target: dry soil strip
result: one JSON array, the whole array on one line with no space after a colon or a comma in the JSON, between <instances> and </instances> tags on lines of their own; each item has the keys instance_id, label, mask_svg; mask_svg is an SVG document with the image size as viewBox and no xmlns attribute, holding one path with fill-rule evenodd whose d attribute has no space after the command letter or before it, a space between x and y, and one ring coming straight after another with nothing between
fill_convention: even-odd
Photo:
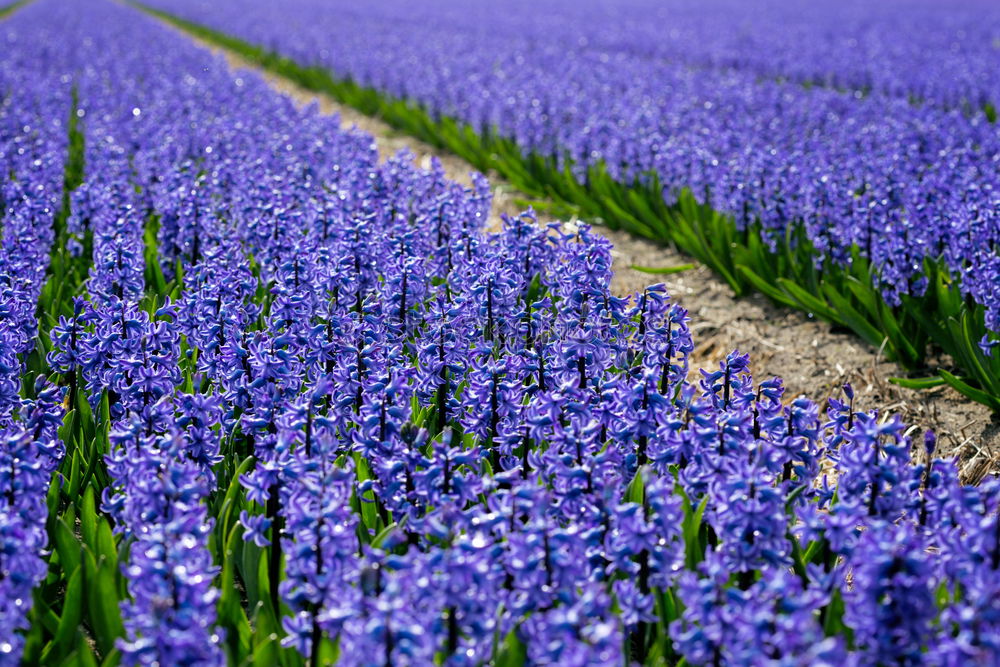
<instances>
[{"instance_id":1,"label":"dry soil strip","mask_svg":"<svg viewBox=\"0 0 1000 667\"><path fill-rule=\"evenodd\" d=\"M972 482L1000 468L1000 426L986 407L969 401L947 386L918 392L890 384L887 379L904 373L898 365L884 361L880 354L850 334L832 331L831 326L799 312L777 307L760 294L739 298L705 266L662 278L671 296L689 310L696 346L691 362L693 367L714 367L734 348L751 355L751 366L759 380L772 375L784 378L788 399L803 394L824 404L827 397L840 395L840 387L847 381L855 387L857 408L901 415L917 436L923 429L933 429L939 436L939 454L961 456L963 475ZM450 179L468 185L473 168L465 161L397 131L375 117L367 116L267 71L233 53L198 38L159 19L150 17L208 50L223 57L233 71L248 70L262 77L271 87L303 105L316 103L323 114L339 114L343 128L356 127L374 137L382 160L407 147L419 164L427 168L436 156ZM678 266L691 260L676 251L623 232L603 228L599 231L614 244L612 292L622 296L642 289L657 277L630 268L634 265L652 267ZM501 214L516 215L522 211L516 200L526 198L494 174L487 174L494 189L490 225L498 227Z\"/></svg>"}]
</instances>

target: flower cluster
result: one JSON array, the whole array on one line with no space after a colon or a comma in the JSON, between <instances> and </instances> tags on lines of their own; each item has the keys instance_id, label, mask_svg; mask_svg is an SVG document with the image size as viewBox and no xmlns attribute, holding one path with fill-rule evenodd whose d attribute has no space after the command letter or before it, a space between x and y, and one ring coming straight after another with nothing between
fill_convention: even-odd
<instances>
[{"instance_id":1,"label":"flower cluster","mask_svg":"<svg viewBox=\"0 0 1000 667\"><path fill-rule=\"evenodd\" d=\"M18 665L25 638L20 632L27 629L28 614L33 604L32 590L47 576L48 568L44 555L50 539L45 525L49 514L46 499L51 480L65 452L57 432L62 419L63 390L40 379L36 391L37 399L21 401L15 423L0 430L0 529L0 623L0 665Z\"/></svg>"}]
</instances>

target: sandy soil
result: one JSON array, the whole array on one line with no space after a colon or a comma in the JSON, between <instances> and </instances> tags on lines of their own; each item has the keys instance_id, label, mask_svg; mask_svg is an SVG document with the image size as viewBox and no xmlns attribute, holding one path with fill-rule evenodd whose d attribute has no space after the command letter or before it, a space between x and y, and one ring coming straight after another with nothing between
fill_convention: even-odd
<instances>
[{"instance_id":1,"label":"sandy soil","mask_svg":"<svg viewBox=\"0 0 1000 667\"><path fill-rule=\"evenodd\" d=\"M652 282L665 282L671 295L690 312L696 348L692 358L692 367L714 368L733 348L750 354L755 377L781 376L790 399L803 394L822 403L829 397L838 395L844 382L851 382L856 392L856 408L901 415L915 437L928 428L939 434L938 454L959 456L964 477L973 482L991 472L1000 471L1000 423L985 406L973 403L946 386L924 391L907 390L887 382L904 371L853 335L832 331L828 324L775 305L759 294L737 300L728 286L703 266L661 278L634 270L631 266L662 267L688 263L692 260L674 250L617 230L600 230L615 245L613 291L620 295L637 291ZM259 68L242 58L182 32L208 50L221 55L234 70L247 69L258 73L275 89L303 104L317 103L323 113L339 113L343 126L360 128L375 137L382 159L409 147L421 166L428 166L432 157L438 157L450 179L469 185L472 169L465 161L400 133L376 118L366 116ZM499 225L501 214L516 215L522 211L515 200L526 198L494 174L488 174L494 189L490 225ZM923 447L915 447L916 456L923 457Z\"/></svg>"}]
</instances>

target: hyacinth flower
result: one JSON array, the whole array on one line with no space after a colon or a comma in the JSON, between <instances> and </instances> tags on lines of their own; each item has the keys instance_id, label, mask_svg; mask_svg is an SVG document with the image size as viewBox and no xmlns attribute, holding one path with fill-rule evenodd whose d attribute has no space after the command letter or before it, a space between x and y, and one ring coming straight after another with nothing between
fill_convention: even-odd
<instances>
[{"instance_id":1,"label":"hyacinth flower","mask_svg":"<svg viewBox=\"0 0 1000 667\"><path fill-rule=\"evenodd\" d=\"M399 268L387 275L385 282L380 289L379 301L385 304L385 308L389 311L389 321L387 325L403 338L408 338L415 323L413 313L425 301L429 282L424 259L413 255L414 249L413 230L408 230L402 234L398 244Z\"/></svg>"},{"instance_id":2,"label":"hyacinth flower","mask_svg":"<svg viewBox=\"0 0 1000 667\"><path fill-rule=\"evenodd\" d=\"M237 244L230 241L203 249L203 261L185 268L185 288L176 304L175 322L180 333L187 337L190 346L199 351L199 364L204 368L203 372L214 382L221 384L228 375L222 363L222 349L226 344L239 339L240 333L255 323L259 315L260 306L252 301L257 289L258 282L250 268L249 261Z\"/></svg>"},{"instance_id":3,"label":"hyacinth flower","mask_svg":"<svg viewBox=\"0 0 1000 667\"><path fill-rule=\"evenodd\" d=\"M129 412L141 415L146 424L147 433L163 432L166 428L164 420L168 417L154 407L182 381L177 361L179 357L179 338L169 322L158 318L171 317L172 309L168 304L151 316L147 312L111 296L102 307L95 308L93 334L89 336L84 344L85 363L83 373L92 406L98 403L103 392L107 392L110 399L112 418L119 419Z\"/></svg>"},{"instance_id":4,"label":"hyacinth flower","mask_svg":"<svg viewBox=\"0 0 1000 667\"><path fill-rule=\"evenodd\" d=\"M20 383L18 379L22 371L21 362L14 350L13 346L4 345L0 354L0 427L6 427L10 425L12 420L12 415L19 398Z\"/></svg>"},{"instance_id":5,"label":"hyacinth flower","mask_svg":"<svg viewBox=\"0 0 1000 667\"><path fill-rule=\"evenodd\" d=\"M954 526L942 526L944 549L948 554L944 568L961 586L962 596L956 596L955 604L948 606L941 611L941 630L937 633L929 654L946 664L977 663L986 664L996 661L1000 655L1000 645L997 641L997 629L1000 622L1000 604L997 593L1000 582L1000 515L997 502L997 481L995 477L984 481L980 489L964 491L954 480L938 486L937 498L943 501L945 488L950 487L950 494L969 496L957 502L939 504L940 509L961 507L967 511L956 510L955 522L968 521L964 530ZM943 464L938 474L951 475Z\"/></svg>"},{"instance_id":6,"label":"hyacinth flower","mask_svg":"<svg viewBox=\"0 0 1000 667\"><path fill-rule=\"evenodd\" d=\"M218 571L207 548L213 522L204 503L210 487L202 468L186 457L184 438L171 434L118 445L127 450L128 470L126 479L118 478L117 497L109 503L121 509L116 513L124 531L133 538L129 560L122 565L131 598L121 603L127 636L118 643L124 662L135 665L170 664L223 664L222 633L215 627L216 605L220 592L211 585Z\"/></svg>"},{"instance_id":7,"label":"hyacinth flower","mask_svg":"<svg viewBox=\"0 0 1000 667\"><path fill-rule=\"evenodd\" d=\"M264 509L263 514L249 512L244 510L239 517L245 530L243 536L244 541L253 541L258 547L270 547L268 562L269 581L279 582L281 577L281 546L280 537L284 528L280 509L288 492L288 475L291 457L290 444L287 439L273 435L255 436L255 467L251 472L240 476L239 480L246 493L247 500ZM270 588L272 609L279 609L279 597L277 585Z\"/></svg>"},{"instance_id":8,"label":"hyacinth flower","mask_svg":"<svg viewBox=\"0 0 1000 667\"><path fill-rule=\"evenodd\" d=\"M44 579L49 570L44 557L49 538L45 525L48 515L46 497L51 479L64 455L64 447L58 436L63 411L61 406L64 391L40 378L36 390L36 400L23 402L19 407L20 421L16 424L0 429L0 489L3 499L0 509L0 609L4 630L0 638L0 664L19 664L25 641L21 631L28 629L27 618L33 602L32 589Z\"/></svg>"},{"instance_id":9,"label":"hyacinth flower","mask_svg":"<svg viewBox=\"0 0 1000 667\"><path fill-rule=\"evenodd\" d=\"M418 601L423 591L417 583L419 576L408 559L395 558L379 550L367 550L358 566L356 584L358 591L351 609L335 608L331 611L345 624L339 643L343 663L347 665L424 664L433 663L436 647L433 637L429 631L426 610Z\"/></svg>"},{"instance_id":10,"label":"hyacinth flower","mask_svg":"<svg viewBox=\"0 0 1000 667\"><path fill-rule=\"evenodd\" d=\"M432 549L421 564L430 577L432 583L427 592L438 617L432 629L438 640L441 654L445 656L446 665L473 665L489 658L492 653L492 640L497 624L495 602L503 577L497 558L501 547L484 536L474 521L465 533L454 537L444 548Z\"/></svg>"},{"instance_id":11,"label":"hyacinth flower","mask_svg":"<svg viewBox=\"0 0 1000 667\"><path fill-rule=\"evenodd\" d=\"M93 233L93 256L87 287L88 293L97 298L114 297L126 303L133 303L139 300L144 289L144 270L143 221L129 172L129 166L120 148L109 136L106 141L97 143L89 156L93 162L103 164L104 182L99 205L92 204L88 223Z\"/></svg>"},{"instance_id":12,"label":"hyacinth flower","mask_svg":"<svg viewBox=\"0 0 1000 667\"><path fill-rule=\"evenodd\" d=\"M719 540L718 550L723 565L728 571L748 574L767 569L791 565L790 546L787 534L789 528L785 496L777 487L775 476L767 471L760 465L737 459L709 485L710 508L709 519Z\"/></svg>"},{"instance_id":13,"label":"hyacinth flower","mask_svg":"<svg viewBox=\"0 0 1000 667\"><path fill-rule=\"evenodd\" d=\"M387 442L391 450L373 460L372 465L376 477L371 485L383 507L401 524L405 519L407 527L414 518L419 518L424 512L423 503L417 492L416 480L418 473L430 466L430 461L424 453L427 449L430 436L427 430L415 428L412 424L404 424L400 430L398 438L394 438ZM419 534L408 530L408 538L418 542Z\"/></svg>"},{"instance_id":14,"label":"hyacinth flower","mask_svg":"<svg viewBox=\"0 0 1000 667\"><path fill-rule=\"evenodd\" d=\"M672 397L686 377L689 369L687 358L694 348L688 321L688 314L686 310L671 302L662 283L646 287L639 298L631 315L637 322L635 332L642 355L642 363L645 368L659 372L658 390L661 395Z\"/></svg>"},{"instance_id":15,"label":"hyacinth flower","mask_svg":"<svg viewBox=\"0 0 1000 667\"><path fill-rule=\"evenodd\" d=\"M493 347L506 345L507 340L516 336L520 298L524 285L525 276L521 271L521 267L514 264L514 258L493 255L484 258L469 269L472 274L469 296L474 301L476 313L472 316L479 322L477 327L482 333L483 344Z\"/></svg>"},{"instance_id":16,"label":"hyacinth flower","mask_svg":"<svg viewBox=\"0 0 1000 667\"><path fill-rule=\"evenodd\" d=\"M657 428L666 420L664 413L670 410L670 399L659 391L664 377L661 369L651 369L644 366L633 373L633 382L627 383L619 380L608 410L611 423L610 432L618 442L634 444L634 452L629 451L629 456L634 458L636 465L641 466L649 462L649 442L655 436Z\"/></svg>"},{"instance_id":17,"label":"hyacinth flower","mask_svg":"<svg viewBox=\"0 0 1000 667\"><path fill-rule=\"evenodd\" d=\"M46 194L46 179L40 178L40 174L23 173L26 182L21 186L33 186L34 192L18 193L8 192L10 209L0 205L0 245L3 249L3 258L0 262L0 427L6 426L19 408L20 377L25 370L23 357L32 350L39 324L34 312L45 276L45 270L48 260L48 248L52 240L51 219L54 214L54 207ZM12 163L9 167L9 178L17 178L20 169ZM11 149L0 142L0 153Z\"/></svg>"},{"instance_id":18,"label":"hyacinth flower","mask_svg":"<svg viewBox=\"0 0 1000 667\"><path fill-rule=\"evenodd\" d=\"M505 608L511 612L511 622L529 615L533 612L544 612L560 605L572 603L573 591L595 577L588 565L588 539L592 538L572 525L564 527L553 519L557 507L550 505L554 499L549 493L526 484L518 487L511 499L503 559L505 573L503 602ZM510 622L500 629L502 635L512 629Z\"/></svg>"},{"instance_id":19,"label":"hyacinth flower","mask_svg":"<svg viewBox=\"0 0 1000 667\"><path fill-rule=\"evenodd\" d=\"M379 396L370 390L381 383L393 369L390 360L401 351L390 339L383 312L368 298L359 313L353 313L343 321L344 327L335 358L330 360L328 378L331 386L330 417L335 421L340 432L346 434L350 431L352 422L360 422L362 413ZM404 371L402 377L409 377Z\"/></svg>"},{"instance_id":20,"label":"hyacinth flower","mask_svg":"<svg viewBox=\"0 0 1000 667\"><path fill-rule=\"evenodd\" d=\"M327 434L305 430L290 457L283 505L284 529L282 549L286 554L284 578L279 587L282 599L293 614L282 620L287 635L283 642L311 659L311 664L318 664L319 643L323 637L337 639L348 617L355 612L349 603L357 596L352 586L358 574L356 525L359 521L350 504L354 483L354 470L339 466L332 461L338 442Z\"/></svg>"},{"instance_id":21,"label":"hyacinth flower","mask_svg":"<svg viewBox=\"0 0 1000 667\"><path fill-rule=\"evenodd\" d=\"M80 386L80 371L85 360L83 343L90 338L85 329L93 314L87 307L87 303L82 297L73 297L73 317L60 316L59 322L51 328L50 335L52 350L48 355L46 361L52 369L65 377L69 388L69 405L75 408L77 392Z\"/></svg>"},{"instance_id":22,"label":"hyacinth flower","mask_svg":"<svg viewBox=\"0 0 1000 667\"><path fill-rule=\"evenodd\" d=\"M423 406L434 406L436 422L435 427L439 433L454 419L458 417L459 404L455 396L459 378L463 376L467 362L463 353L465 342L457 310L453 305L448 305L447 298L438 293L427 313L427 329L421 337L417 350L417 374L415 378L416 395Z\"/></svg>"},{"instance_id":23,"label":"hyacinth flower","mask_svg":"<svg viewBox=\"0 0 1000 667\"><path fill-rule=\"evenodd\" d=\"M622 663L622 630L620 624L610 618L611 598L602 586L586 585L561 605L530 616L526 619L521 630L528 648L528 659L533 664L575 664L616 665Z\"/></svg>"},{"instance_id":24,"label":"hyacinth flower","mask_svg":"<svg viewBox=\"0 0 1000 667\"><path fill-rule=\"evenodd\" d=\"M395 451L401 441L402 431L411 417L412 397L410 381L413 373L411 369L396 370L387 365L384 374L372 374L363 392L363 402L357 418L357 428L352 431L353 448L358 451L367 459L374 462L387 461L395 461Z\"/></svg>"},{"instance_id":25,"label":"hyacinth flower","mask_svg":"<svg viewBox=\"0 0 1000 667\"><path fill-rule=\"evenodd\" d=\"M793 486L808 485L819 474L818 445L818 405L803 397L795 398L784 410L771 414L763 420L762 430L770 436L768 445L764 450L765 463L772 472L780 471L782 482Z\"/></svg>"},{"instance_id":26,"label":"hyacinth flower","mask_svg":"<svg viewBox=\"0 0 1000 667\"><path fill-rule=\"evenodd\" d=\"M295 351L305 343L313 318L318 306L316 292L317 277L315 268L316 260L305 248L297 247L277 268L273 279L272 298L268 320L269 330L276 332L280 331L289 336L293 342L291 348Z\"/></svg>"},{"instance_id":27,"label":"hyacinth flower","mask_svg":"<svg viewBox=\"0 0 1000 667\"><path fill-rule=\"evenodd\" d=\"M915 532L909 523L895 526L885 526L877 531L865 531L852 556L855 586L845 595L845 619L854 631L860 657L875 663L893 662L911 664L922 660L922 648L932 635L932 624L936 609L933 590L929 584L934 580L933 565L927 551L927 545Z\"/></svg>"},{"instance_id":28,"label":"hyacinth flower","mask_svg":"<svg viewBox=\"0 0 1000 667\"><path fill-rule=\"evenodd\" d=\"M491 655L493 639L498 620L496 602L504 576L499 557L502 547L491 537L491 527L498 522L477 510L465 511L445 506L424 521L425 533L435 541L422 549L409 549L403 556L387 554L379 561L381 576L399 576L401 583L411 586L403 594L412 617L421 617L427 620L419 637L421 649L435 652L444 664L465 665L476 664ZM385 548L398 547L404 540L402 535L388 537ZM362 595L371 596L370 580L361 578L360 585ZM383 651L374 650L374 655L381 656Z\"/></svg>"},{"instance_id":29,"label":"hyacinth flower","mask_svg":"<svg viewBox=\"0 0 1000 667\"><path fill-rule=\"evenodd\" d=\"M647 651L647 634L649 626L657 620L654 611L654 592L667 590L673 586L683 560L684 548L680 543L683 514L681 498L674 493L672 477L645 479L642 504L629 503L619 506L599 530L603 536L600 560L606 560L605 573L613 579L612 586L616 601L622 611L622 623L629 636L634 658L642 662Z\"/></svg>"},{"instance_id":30,"label":"hyacinth flower","mask_svg":"<svg viewBox=\"0 0 1000 667\"><path fill-rule=\"evenodd\" d=\"M440 437L431 442L426 466L414 475L414 487L421 506L428 507L453 506L462 507L478 496L482 489L482 481L476 471L482 455L478 447L466 449L454 441L454 432L447 428Z\"/></svg>"},{"instance_id":31,"label":"hyacinth flower","mask_svg":"<svg viewBox=\"0 0 1000 667\"><path fill-rule=\"evenodd\" d=\"M533 279L547 274L557 248L545 227L539 225L536 214L530 209L519 216L513 217L505 215L502 218L502 229L496 237L499 245L497 249L507 261L512 270L516 268L523 281L522 301Z\"/></svg>"},{"instance_id":32,"label":"hyacinth flower","mask_svg":"<svg viewBox=\"0 0 1000 667\"><path fill-rule=\"evenodd\" d=\"M723 593L706 585L703 579L699 597L692 598L693 608L712 603L717 615L706 617L707 624L697 630L690 626L685 635L685 641L702 642L699 652L690 656L700 655L705 664L833 664L846 658L843 642L837 638L824 638L817 611L826 601L822 593L804 586L800 578L783 568L763 571L764 576L745 591L729 589ZM712 637L724 637L722 645L714 645Z\"/></svg>"},{"instance_id":33,"label":"hyacinth flower","mask_svg":"<svg viewBox=\"0 0 1000 667\"><path fill-rule=\"evenodd\" d=\"M210 477L214 466L222 461L221 446L222 429L214 428L222 422L222 398L216 395L210 396L202 394L180 394L174 399L179 415L176 423L179 433L183 435L185 454L195 463L201 467L203 474Z\"/></svg>"},{"instance_id":34,"label":"hyacinth flower","mask_svg":"<svg viewBox=\"0 0 1000 667\"><path fill-rule=\"evenodd\" d=\"M903 425L897 418L879 421L875 415L861 413L856 415L853 429L846 437L847 442L840 448L838 485L843 499L838 505L838 511L855 505L857 512L873 517L890 519L897 516L909 500L910 480L915 478L915 469L909 465L909 439L903 435Z\"/></svg>"}]
</instances>

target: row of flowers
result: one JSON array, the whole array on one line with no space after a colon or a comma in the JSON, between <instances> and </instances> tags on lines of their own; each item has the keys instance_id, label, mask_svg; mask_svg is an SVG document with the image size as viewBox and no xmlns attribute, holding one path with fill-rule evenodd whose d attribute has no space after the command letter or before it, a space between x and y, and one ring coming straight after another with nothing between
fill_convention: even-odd
<instances>
[{"instance_id":1,"label":"row of flowers","mask_svg":"<svg viewBox=\"0 0 1000 667\"><path fill-rule=\"evenodd\" d=\"M47 568L42 555L48 541L45 524L48 513L45 501L51 478L62 457L62 447L56 435L62 415L60 390L42 380L36 388L33 379L26 376L26 358L35 350L38 330L36 305L46 278L55 222L61 213L64 170L68 148L68 129L71 101L69 88L46 90L37 84L37 77L55 74L50 63L34 63L18 50L18 41L8 34L0 47L0 255L0 498L0 624L5 628L0 646L0 664L15 664L25 641L18 633L27 627L26 614L32 603L32 589L45 577ZM26 390L32 398L22 397Z\"/></svg>"}]
</instances>

